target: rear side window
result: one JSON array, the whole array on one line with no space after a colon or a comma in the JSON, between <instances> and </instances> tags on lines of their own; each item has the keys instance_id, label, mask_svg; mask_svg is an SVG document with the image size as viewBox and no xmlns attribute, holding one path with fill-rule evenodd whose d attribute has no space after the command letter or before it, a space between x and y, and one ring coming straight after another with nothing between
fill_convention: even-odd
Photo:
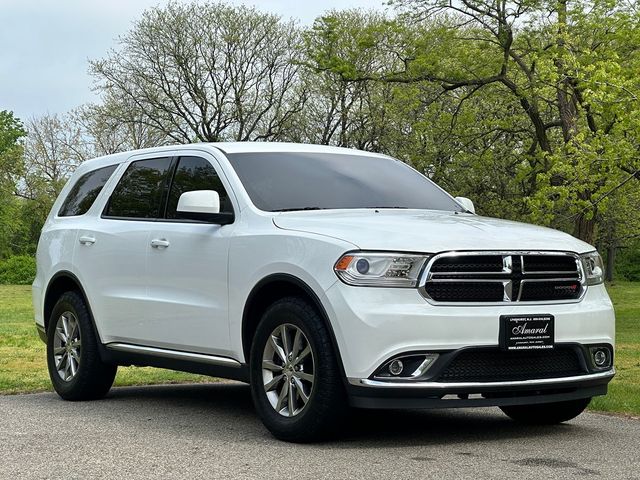
<instances>
[{"instance_id":1,"label":"rear side window","mask_svg":"<svg viewBox=\"0 0 640 480\"><path fill-rule=\"evenodd\" d=\"M88 172L80 177L71 189L59 211L58 216L66 217L67 216L76 216L85 214L91 207L102 189L115 170L118 165L113 165Z\"/></svg>"},{"instance_id":2,"label":"rear side window","mask_svg":"<svg viewBox=\"0 0 640 480\"><path fill-rule=\"evenodd\" d=\"M168 199L166 218L173 219L179 218L176 211L178 202L181 195L186 192L198 190L214 190L219 194L220 200L220 212L233 212L232 206L227 193L216 171L209 161L199 157L180 157L172 183Z\"/></svg>"},{"instance_id":3,"label":"rear side window","mask_svg":"<svg viewBox=\"0 0 640 480\"><path fill-rule=\"evenodd\" d=\"M170 158L157 158L132 162L114 190L111 196L105 212L105 216L131 218L158 218L160 211L160 207L170 165Z\"/></svg>"}]
</instances>

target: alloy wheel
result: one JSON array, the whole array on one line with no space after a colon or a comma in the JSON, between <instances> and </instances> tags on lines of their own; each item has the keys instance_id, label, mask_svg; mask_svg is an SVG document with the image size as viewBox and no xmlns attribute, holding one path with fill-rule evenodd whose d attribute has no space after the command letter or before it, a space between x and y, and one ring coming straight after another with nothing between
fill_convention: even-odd
<instances>
[{"instance_id":1,"label":"alloy wheel","mask_svg":"<svg viewBox=\"0 0 640 480\"><path fill-rule=\"evenodd\" d=\"M56 323L55 334L53 342L53 353L56 371L63 381L70 381L77 375L80 364L81 352L81 345L80 326L77 318L71 311L66 311L60 315Z\"/></svg>"},{"instance_id":2,"label":"alloy wheel","mask_svg":"<svg viewBox=\"0 0 640 480\"><path fill-rule=\"evenodd\" d=\"M309 401L312 394L315 376L314 356L311 345L302 330L293 324L282 324L273 330L266 343L263 354L262 363L262 373L264 389L271 405L281 416L292 417L302 412Z\"/></svg>"}]
</instances>

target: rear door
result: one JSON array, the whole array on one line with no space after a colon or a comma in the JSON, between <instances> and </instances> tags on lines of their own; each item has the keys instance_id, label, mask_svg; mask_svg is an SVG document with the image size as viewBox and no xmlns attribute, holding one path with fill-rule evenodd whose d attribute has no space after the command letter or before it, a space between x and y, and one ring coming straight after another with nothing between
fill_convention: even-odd
<instances>
[{"instance_id":1,"label":"rear door","mask_svg":"<svg viewBox=\"0 0 640 480\"><path fill-rule=\"evenodd\" d=\"M111 194L104 209L78 232L78 242L74 254L74 260L82 276L81 280L86 290L100 331L102 341L106 343L118 341L130 343L145 344L148 336L146 323L148 299L146 275L146 259L151 228L161 213L162 203L169 176L172 158L155 156L130 162Z\"/></svg>"},{"instance_id":2,"label":"rear door","mask_svg":"<svg viewBox=\"0 0 640 480\"><path fill-rule=\"evenodd\" d=\"M227 181L219 174L219 166L214 158L204 152L196 155L182 156L176 160L173 177L170 184L163 218L154 224L148 242L148 290L149 300L145 317L147 324L144 329L149 337L150 345L180 350L230 356L228 318L228 254L230 238L235 228L234 224L222 226L217 224L180 219L176 209L180 195L185 192L199 190L216 190L220 195L221 212L234 212Z\"/></svg>"}]
</instances>

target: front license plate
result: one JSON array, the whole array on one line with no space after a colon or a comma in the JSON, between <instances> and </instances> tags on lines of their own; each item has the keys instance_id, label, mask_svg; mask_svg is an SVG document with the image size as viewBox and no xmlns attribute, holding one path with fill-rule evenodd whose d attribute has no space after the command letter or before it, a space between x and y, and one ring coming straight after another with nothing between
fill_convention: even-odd
<instances>
[{"instance_id":1,"label":"front license plate","mask_svg":"<svg viewBox=\"0 0 640 480\"><path fill-rule=\"evenodd\" d=\"M532 315L504 315L500 316L500 343L502 348L506 350L522 350L545 349L552 349L554 345L554 316L547 314L536 314Z\"/></svg>"}]
</instances>

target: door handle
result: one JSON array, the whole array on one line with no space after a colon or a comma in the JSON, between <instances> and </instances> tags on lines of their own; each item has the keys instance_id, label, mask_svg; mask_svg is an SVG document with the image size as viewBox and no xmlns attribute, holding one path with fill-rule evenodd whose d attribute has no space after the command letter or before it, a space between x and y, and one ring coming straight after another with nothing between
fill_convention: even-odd
<instances>
[{"instance_id":1,"label":"door handle","mask_svg":"<svg viewBox=\"0 0 640 480\"><path fill-rule=\"evenodd\" d=\"M80 237L79 238L79 243L83 245L92 245L94 244L96 240L94 237L88 236L82 236Z\"/></svg>"},{"instance_id":2,"label":"door handle","mask_svg":"<svg viewBox=\"0 0 640 480\"><path fill-rule=\"evenodd\" d=\"M150 243L152 248L167 248L170 246L170 242L168 240L164 239L152 239Z\"/></svg>"}]
</instances>

